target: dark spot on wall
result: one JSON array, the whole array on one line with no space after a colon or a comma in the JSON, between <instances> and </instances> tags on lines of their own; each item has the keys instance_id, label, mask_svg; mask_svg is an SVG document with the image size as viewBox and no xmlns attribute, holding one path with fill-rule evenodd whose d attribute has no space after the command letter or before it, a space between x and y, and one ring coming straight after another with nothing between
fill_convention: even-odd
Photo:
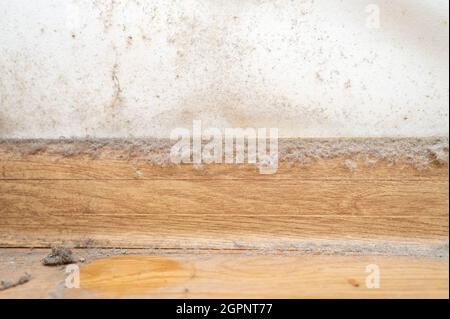
<instances>
[{"instance_id":1,"label":"dark spot on wall","mask_svg":"<svg viewBox=\"0 0 450 319\"><path fill-rule=\"evenodd\" d=\"M344 86L346 89L350 89L352 86L351 80L347 80L344 85Z\"/></svg>"},{"instance_id":2,"label":"dark spot on wall","mask_svg":"<svg viewBox=\"0 0 450 319\"><path fill-rule=\"evenodd\" d=\"M324 80L320 73L318 72L316 72L316 79L320 81L321 82L325 81Z\"/></svg>"},{"instance_id":3,"label":"dark spot on wall","mask_svg":"<svg viewBox=\"0 0 450 319\"><path fill-rule=\"evenodd\" d=\"M122 97L121 95L122 91L121 84L119 78L119 66L117 63L113 65L111 77L113 82L114 93L112 101L110 107L114 110L119 106L122 101Z\"/></svg>"}]
</instances>

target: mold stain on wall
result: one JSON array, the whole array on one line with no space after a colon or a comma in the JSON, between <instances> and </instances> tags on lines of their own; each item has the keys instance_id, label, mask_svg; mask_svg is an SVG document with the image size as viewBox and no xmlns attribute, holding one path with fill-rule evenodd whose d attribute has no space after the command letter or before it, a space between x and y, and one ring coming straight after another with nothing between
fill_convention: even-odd
<instances>
[{"instance_id":1,"label":"mold stain on wall","mask_svg":"<svg viewBox=\"0 0 450 319\"><path fill-rule=\"evenodd\" d=\"M171 1L73 0L69 5L79 10L78 25L67 26L67 3L44 6L49 0L31 4L21 11L20 2L3 9L7 16L2 21L0 54L5 71L2 81L1 122L18 123L15 127L3 124L1 130L2 137L119 137L139 136L168 137L172 128L190 125L193 119L202 119L209 126L227 126L278 127L283 137L420 136L448 135L448 109L445 101L448 96L447 61L440 61L448 51L448 43L439 40L448 36L448 17L435 4L427 6L417 1L379 2L383 15L384 28L369 31L365 26L364 4L351 0L338 2L301 0L251 1ZM417 19L423 19L425 27L408 29Z\"/></svg>"}]
</instances>

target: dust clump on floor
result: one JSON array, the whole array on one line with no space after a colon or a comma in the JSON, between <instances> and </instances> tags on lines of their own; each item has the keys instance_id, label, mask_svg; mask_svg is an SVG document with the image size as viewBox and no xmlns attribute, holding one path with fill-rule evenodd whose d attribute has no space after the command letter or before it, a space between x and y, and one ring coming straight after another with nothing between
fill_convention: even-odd
<instances>
[{"instance_id":1,"label":"dust clump on floor","mask_svg":"<svg viewBox=\"0 0 450 319\"><path fill-rule=\"evenodd\" d=\"M48 266L54 266L71 264L76 263L76 260L72 254L72 251L68 248L63 246L59 246L57 247L53 247L51 253L42 260L43 265Z\"/></svg>"},{"instance_id":2,"label":"dust clump on floor","mask_svg":"<svg viewBox=\"0 0 450 319\"><path fill-rule=\"evenodd\" d=\"M26 273L17 279L12 281L8 280L1 280L0 283L0 291L6 290L12 288L22 285L30 281L31 279L31 275L28 273Z\"/></svg>"}]
</instances>

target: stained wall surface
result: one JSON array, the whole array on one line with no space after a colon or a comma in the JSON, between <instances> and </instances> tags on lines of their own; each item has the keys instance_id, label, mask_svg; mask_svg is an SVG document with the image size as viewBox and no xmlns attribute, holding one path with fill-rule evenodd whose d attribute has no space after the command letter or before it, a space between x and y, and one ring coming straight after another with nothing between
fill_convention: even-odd
<instances>
[{"instance_id":1,"label":"stained wall surface","mask_svg":"<svg viewBox=\"0 0 450 319\"><path fill-rule=\"evenodd\" d=\"M281 137L409 136L448 135L448 53L448 0L155 0L151 1L123 0L0 0L0 138L119 137L167 137L175 127L192 127L192 120L202 120L205 127L278 127Z\"/></svg>"}]
</instances>

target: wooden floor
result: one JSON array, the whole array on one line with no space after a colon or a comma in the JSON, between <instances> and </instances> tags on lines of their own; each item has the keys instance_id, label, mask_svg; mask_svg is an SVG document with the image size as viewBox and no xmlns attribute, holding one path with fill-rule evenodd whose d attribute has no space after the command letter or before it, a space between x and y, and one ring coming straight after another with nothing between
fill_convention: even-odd
<instances>
[{"instance_id":1,"label":"wooden floor","mask_svg":"<svg viewBox=\"0 0 450 319\"><path fill-rule=\"evenodd\" d=\"M63 292L65 297L129 297L134 295L149 297L448 297L448 165L435 165L422 170L406 165L380 162L373 166L357 162L353 168L345 167L343 158L328 159L301 166L282 163L276 175L259 175L256 167L249 166L213 165L197 168L187 165L162 167L140 160L97 159L83 156L67 157L48 154L18 155L0 151L0 252L21 254L29 248L46 248L59 243L84 249L114 248L133 249L159 249L146 257L118 257L81 266L85 280L83 290ZM50 287L39 289L40 280L36 279L27 284L0 293L0 297L40 296L48 298ZM368 289L364 287L365 267L370 263L380 264L383 274L383 289ZM174 282L166 286L159 284L167 281L146 271L139 272L143 285L135 285L127 270L142 267L146 269L155 264L160 266ZM110 282L108 266L124 272L119 282ZM29 266L47 279L50 269L43 269L36 260ZM180 266L172 273L166 263ZM178 251L168 258L167 253Z\"/></svg>"},{"instance_id":2,"label":"wooden floor","mask_svg":"<svg viewBox=\"0 0 450 319\"><path fill-rule=\"evenodd\" d=\"M17 278L26 271L31 273L31 280L26 284L0 292L0 298L449 298L449 280L448 261L427 258L382 256L336 256L302 255L296 256L267 254L265 255L236 252L198 251L194 253L183 251L145 251L137 250L121 252L119 256L105 257L109 254L118 254L118 252L101 253L97 250L89 249L82 249L75 251L78 256L97 256L80 264L80 288L65 288L66 275L63 267L43 267L40 261L48 251L39 249L31 251L27 249L0 249L0 256L5 262L0 265L0 277ZM379 266L380 274L379 288L369 288L366 283L369 274L366 267Z\"/></svg>"}]
</instances>

